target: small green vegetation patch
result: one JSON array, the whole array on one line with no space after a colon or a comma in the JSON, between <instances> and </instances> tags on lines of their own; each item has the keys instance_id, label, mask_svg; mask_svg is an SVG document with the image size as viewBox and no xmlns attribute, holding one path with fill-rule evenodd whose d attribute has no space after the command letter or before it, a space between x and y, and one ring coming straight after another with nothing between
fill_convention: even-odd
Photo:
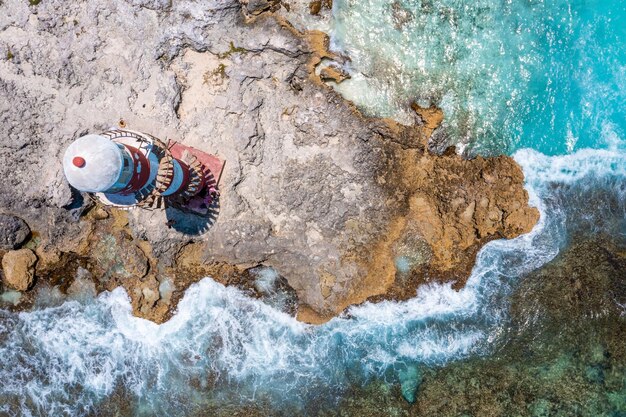
<instances>
[{"instance_id":1,"label":"small green vegetation patch","mask_svg":"<svg viewBox=\"0 0 626 417\"><path fill-rule=\"evenodd\" d=\"M233 54L238 53L244 54L248 52L245 48L235 46L233 41L231 41L229 45L229 50L223 53L217 55L221 59L227 58Z\"/></svg>"},{"instance_id":2,"label":"small green vegetation patch","mask_svg":"<svg viewBox=\"0 0 626 417\"><path fill-rule=\"evenodd\" d=\"M226 65L222 63L220 63L217 68L213 71L213 74L217 76L220 76L222 79L227 77L226 72L225 74Z\"/></svg>"},{"instance_id":3,"label":"small green vegetation patch","mask_svg":"<svg viewBox=\"0 0 626 417\"><path fill-rule=\"evenodd\" d=\"M227 67L225 64L221 63L214 70L206 72L203 77L203 84L208 85L212 84L216 85L220 85L223 83L224 79L229 78L225 71Z\"/></svg>"}]
</instances>

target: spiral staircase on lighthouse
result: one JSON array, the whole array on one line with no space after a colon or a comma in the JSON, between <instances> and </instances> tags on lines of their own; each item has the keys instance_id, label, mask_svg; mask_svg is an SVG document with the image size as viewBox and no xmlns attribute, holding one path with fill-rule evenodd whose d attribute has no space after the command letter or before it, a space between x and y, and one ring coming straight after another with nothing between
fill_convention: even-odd
<instances>
[{"instance_id":1,"label":"spiral staircase on lighthouse","mask_svg":"<svg viewBox=\"0 0 626 417\"><path fill-rule=\"evenodd\" d=\"M105 205L125 209L136 207L152 210L171 207L198 214L206 214L219 196L218 186L224 166L224 161L216 156L171 140L166 143L152 135L122 128L115 128L96 135L86 135L76 140L67 148L63 160L64 171L69 183L80 191L92 193Z\"/></svg>"}]
</instances>

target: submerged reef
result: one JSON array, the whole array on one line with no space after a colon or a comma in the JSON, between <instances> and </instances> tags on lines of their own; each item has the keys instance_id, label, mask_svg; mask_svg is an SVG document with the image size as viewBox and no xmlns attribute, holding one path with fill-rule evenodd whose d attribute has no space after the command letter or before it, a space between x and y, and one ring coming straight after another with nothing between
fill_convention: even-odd
<instances>
[{"instance_id":1,"label":"submerged reef","mask_svg":"<svg viewBox=\"0 0 626 417\"><path fill-rule=\"evenodd\" d=\"M96 292L123 286L131 297L135 314L160 323L170 317L182 293L192 283L208 275L222 283L243 287L255 296L263 296L250 277L254 267L271 267L291 300L284 307L303 321L320 323L363 301L414 297L417 286L429 282L454 282L457 289L464 285L479 250L489 240L516 237L531 230L539 218L538 210L529 207L521 168L508 156L467 159L441 146L439 128L444 116L439 109L414 106L413 125L403 125L391 120L368 118L323 82L343 77L328 70L318 75L319 64L346 59L330 51L325 33L300 31L285 19L291 16L279 2L226 0L206 3L125 1L79 2L44 1L30 6L24 1L7 0L1 6L10 12L0 16L0 45L7 45L13 58L0 62L0 92L9 99L0 103L5 140L0 145L0 211L23 219L32 231L28 242L3 249L0 255L23 246L36 255L34 287L55 286L70 292L79 278L93 283ZM221 182L221 199L209 220L175 210L122 212L94 205L89 196L76 194L64 181L60 160L65 147L78 136L118 124L218 154L227 163ZM20 301L24 307L33 297L26 292Z\"/></svg>"},{"instance_id":2,"label":"submerged reef","mask_svg":"<svg viewBox=\"0 0 626 417\"><path fill-rule=\"evenodd\" d=\"M455 362L440 368L423 368L414 405L403 400L404 386L390 386L382 381L375 381L363 387L355 387L338 408L339 412L322 412L317 415L402 416L482 416L486 417L509 416L621 416L626 414L626 346L622 340L626 330L626 283L623 278L626 267L626 244L607 236L592 238L577 235L575 243L544 267L523 277L512 298L510 323L506 328L507 335L501 337L492 356Z\"/></svg>"}]
</instances>

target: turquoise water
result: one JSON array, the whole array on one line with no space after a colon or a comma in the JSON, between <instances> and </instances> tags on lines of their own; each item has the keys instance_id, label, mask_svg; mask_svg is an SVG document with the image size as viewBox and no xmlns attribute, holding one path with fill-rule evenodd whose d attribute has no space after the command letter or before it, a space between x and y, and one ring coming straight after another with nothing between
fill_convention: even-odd
<instances>
[{"instance_id":1,"label":"turquoise water","mask_svg":"<svg viewBox=\"0 0 626 417\"><path fill-rule=\"evenodd\" d=\"M626 101L626 3L615 0L485 0L471 1L445 0L337 0L334 4L332 24L333 45L350 56L353 79L337 87L341 92L371 115L390 116L408 122L408 103L413 100L423 104L435 104L444 109L452 142L469 146L473 153L510 153L523 148L531 148L548 155L566 154L582 148L609 148L626 135L624 108Z\"/></svg>"}]
</instances>

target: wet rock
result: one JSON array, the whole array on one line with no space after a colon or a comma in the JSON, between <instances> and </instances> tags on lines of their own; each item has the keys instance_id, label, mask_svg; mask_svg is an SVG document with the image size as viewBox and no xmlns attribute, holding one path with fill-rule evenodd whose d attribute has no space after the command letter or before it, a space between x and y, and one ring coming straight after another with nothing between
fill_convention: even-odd
<instances>
[{"instance_id":1,"label":"wet rock","mask_svg":"<svg viewBox=\"0 0 626 417\"><path fill-rule=\"evenodd\" d=\"M584 236L572 236L572 244L554 260L543 268L530 274L524 278L520 294L513 298L512 310L521 327L524 323L532 323L534 311L523 308L530 292L533 296L533 302L541 306L541 311L554 322L561 323L567 322L575 318L579 318L568 324L568 328L575 329L579 321L586 318L617 317L623 316L624 311L622 306L626 305L626 280L624 280L626 268L626 245L617 246L607 238L598 238L590 239ZM598 364L605 360L607 355L605 347L594 344L588 359L593 365ZM541 285L542 292L533 290Z\"/></svg>"},{"instance_id":2,"label":"wet rock","mask_svg":"<svg viewBox=\"0 0 626 417\"><path fill-rule=\"evenodd\" d=\"M605 381L604 369L600 366L588 366L585 370L585 375L588 381L592 383L599 384L603 384Z\"/></svg>"},{"instance_id":3,"label":"wet rock","mask_svg":"<svg viewBox=\"0 0 626 417\"><path fill-rule=\"evenodd\" d=\"M402 6L402 4L398 1L394 1L391 5L392 13L392 17L394 22L394 26L397 30L401 30L405 25L413 20L413 13Z\"/></svg>"},{"instance_id":4,"label":"wet rock","mask_svg":"<svg viewBox=\"0 0 626 417\"><path fill-rule=\"evenodd\" d=\"M27 291L33 283L34 279L35 265L37 261L37 258L33 251L29 249L21 249L19 250L7 252L2 259L2 266L4 274L4 281L9 287L19 291Z\"/></svg>"},{"instance_id":5,"label":"wet rock","mask_svg":"<svg viewBox=\"0 0 626 417\"><path fill-rule=\"evenodd\" d=\"M26 241L30 234L30 229L27 223L19 217L8 215L0 214L0 250L12 250L17 248Z\"/></svg>"},{"instance_id":6,"label":"wet rock","mask_svg":"<svg viewBox=\"0 0 626 417\"><path fill-rule=\"evenodd\" d=\"M158 286L160 298L164 303L168 305L170 304L174 288L172 281L170 277L165 276L160 278L159 283L159 288Z\"/></svg>"},{"instance_id":7,"label":"wet rock","mask_svg":"<svg viewBox=\"0 0 626 417\"><path fill-rule=\"evenodd\" d=\"M402 395L405 400L410 403L414 403L416 399L417 392L422 380L422 375L417 365L410 365L403 369L398 372L398 377L400 381Z\"/></svg>"},{"instance_id":8,"label":"wet rock","mask_svg":"<svg viewBox=\"0 0 626 417\"><path fill-rule=\"evenodd\" d=\"M574 235L556 258L519 280L519 286L511 297L511 326L496 343L496 354L477 359L462 360L434 370L421 384L415 407L415 416L456 417L460 415L483 416L560 416L579 415L584 416L617 415L624 409L626 394L623 378L626 367L626 346L624 342L626 327L623 307L626 303L626 282L623 275L626 270L626 245L621 236L606 236L590 238L588 232L583 235Z\"/></svg>"},{"instance_id":9,"label":"wet rock","mask_svg":"<svg viewBox=\"0 0 626 417\"><path fill-rule=\"evenodd\" d=\"M130 296L134 314L141 317L151 320L158 323L162 323L167 319L168 315L169 306L165 303L161 301L161 297L159 289L159 281L153 276L149 276L141 281L137 280L133 280L124 284Z\"/></svg>"},{"instance_id":10,"label":"wet rock","mask_svg":"<svg viewBox=\"0 0 626 417\"><path fill-rule=\"evenodd\" d=\"M272 268L264 266L260 266L245 271L245 275L248 277L248 281L252 281L252 288L254 291L254 296L276 309L291 315L295 315L298 303L295 291L289 285L286 279L278 274L278 272ZM243 283L238 286L245 290L251 283Z\"/></svg>"},{"instance_id":11,"label":"wet rock","mask_svg":"<svg viewBox=\"0 0 626 417\"><path fill-rule=\"evenodd\" d=\"M22 298L22 293L18 291L10 290L0 293L0 303L3 303L15 306L17 306L20 302Z\"/></svg>"},{"instance_id":12,"label":"wet rock","mask_svg":"<svg viewBox=\"0 0 626 417\"><path fill-rule=\"evenodd\" d=\"M435 106L423 107L414 101L411 105L412 110L419 116L420 122L425 128L433 130L437 129L441 125L443 121L444 117L443 111ZM431 137L431 141L436 140L436 139Z\"/></svg>"},{"instance_id":13,"label":"wet rock","mask_svg":"<svg viewBox=\"0 0 626 417\"><path fill-rule=\"evenodd\" d=\"M314 15L318 15L320 12L322 8L322 1L320 0L314 0L309 3L309 10L310 14Z\"/></svg>"},{"instance_id":14,"label":"wet rock","mask_svg":"<svg viewBox=\"0 0 626 417\"><path fill-rule=\"evenodd\" d=\"M335 64L332 64L320 70L320 78L324 81L332 81L336 83L340 83L345 80L350 78L350 76L344 69L339 66Z\"/></svg>"},{"instance_id":15,"label":"wet rock","mask_svg":"<svg viewBox=\"0 0 626 417\"><path fill-rule=\"evenodd\" d=\"M450 141L450 135L447 128L444 126L438 126L432 133L428 142L428 150L432 153L438 155L442 155L446 150Z\"/></svg>"},{"instance_id":16,"label":"wet rock","mask_svg":"<svg viewBox=\"0 0 626 417\"><path fill-rule=\"evenodd\" d=\"M530 409L532 417L549 417L553 412L553 406L548 400L544 399L539 399L530 404Z\"/></svg>"},{"instance_id":17,"label":"wet rock","mask_svg":"<svg viewBox=\"0 0 626 417\"><path fill-rule=\"evenodd\" d=\"M71 298L82 300L87 299L94 298L97 294L96 288L93 280L93 276L85 269L79 266L76 273L76 278L72 282L67 291L67 293Z\"/></svg>"},{"instance_id":18,"label":"wet rock","mask_svg":"<svg viewBox=\"0 0 626 417\"><path fill-rule=\"evenodd\" d=\"M314 0L309 3L309 11L311 15L319 15L322 10L328 10L332 9L332 4L333 4L332 0Z\"/></svg>"},{"instance_id":19,"label":"wet rock","mask_svg":"<svg viewBox=\"0 0 626 417\"><path fill-rule=\"evenodd\" d=\"M149 262L144 252L131 240L123 233L118 232L114 234L106 233L93 237L94 243L90 253L96 261L96 267L98 278L102 283L112 278L135 278L139 279L143 277L147 274L149 266Z\"/></svg>"}]
</instances>

